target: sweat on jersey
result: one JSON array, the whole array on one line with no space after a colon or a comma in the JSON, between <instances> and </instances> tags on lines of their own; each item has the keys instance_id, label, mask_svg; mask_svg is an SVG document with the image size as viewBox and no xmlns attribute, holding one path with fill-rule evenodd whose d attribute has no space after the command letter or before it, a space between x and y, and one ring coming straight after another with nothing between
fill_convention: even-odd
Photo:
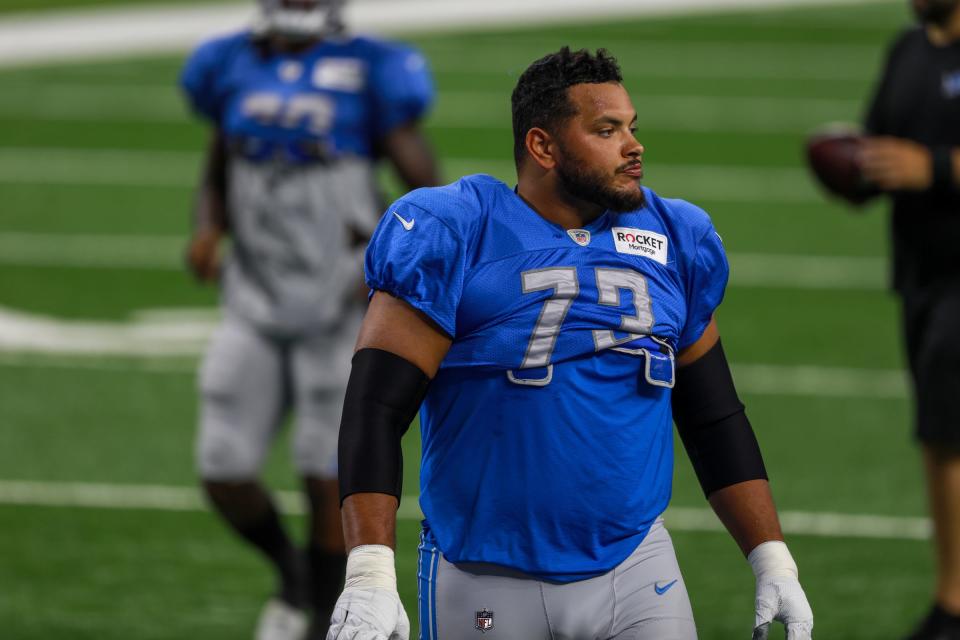
<instances>
[{"instance_id":1,"label":"sweat on jersey","mask_svg":"<svg viewBox=\"0 0 960 640\"><path fill-rule=\"evenodd\" d=\"M223 132L228 150L228 208L233 246L224 277L224 301L227 309L263 330L289 335L316 329L341 317L344 301L360 281L362 267L347 226L370 232L382 209L374 168L379 140L397 127L423 117L435 97L431 77L423 57L411 47L364 37L328 38L299 53L269 53L247 31L205 42L191 55L181 74L180 83L193 109Z\"/></svg>"},{"instance_id":2,"label":"sweat on jersey","mask_svg":"<svg viewBox=\"0 0 960 640\"><path fill-rule=\"evenodd\" d=\"M724 293L729 270L722 244L706 213L685 201L664 199L645 188L646 204L636 211L619 214L607 212L582 229L567 231L538 215L508 186L489 176L470 176L446 187L415 190L392 205L382 219L366 253L367 285L402 299L427 315L454 340L421 408L422 454L420 501L429 534L450 563L483 562L506 566L549 581L566 582L590 578L611 570L632 552L666 507L672 490L673 446L670 392L674 354L700 338Z\"/></svg>"}]
</instances>

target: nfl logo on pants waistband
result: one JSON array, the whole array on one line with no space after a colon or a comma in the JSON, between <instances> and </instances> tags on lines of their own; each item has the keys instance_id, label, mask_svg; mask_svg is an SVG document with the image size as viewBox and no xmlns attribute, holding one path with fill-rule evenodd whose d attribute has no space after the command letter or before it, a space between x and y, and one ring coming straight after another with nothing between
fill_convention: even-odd
<instances>
[{"instance_id":1,"label":"nfl logo on pants waistband","mask_svg":"<svg viewBox=\"0 0 960 640\"><path fill-rule=\"evenodd\" d=\"M475 627L478 631L485 632L494 628L494 613L485 609L476 612Z\"/></svg>"}]
</instances>

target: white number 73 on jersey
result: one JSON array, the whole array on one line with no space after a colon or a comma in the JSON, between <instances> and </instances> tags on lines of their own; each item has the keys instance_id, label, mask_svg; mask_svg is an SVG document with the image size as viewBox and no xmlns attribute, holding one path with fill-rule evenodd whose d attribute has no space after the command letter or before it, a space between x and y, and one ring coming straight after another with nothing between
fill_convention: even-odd
<instances>
[{"instance_id":1,"label":"white number 73 on jersey","mask_svg":"<svg viewBox=\"0 0 960 640\"><path fill-rule=\"evenodd\" d=\"M520 369L547 367L546 377L538 379L517 378L512 370L507 372L510 381L521 385L546 386L552 380L552 369L551 358L564 320L580 290L577 272L574 267L558 267L521 272L522 290L524 294L552 289L553 294L545 301L533 330ZM646 279L639 273L628 269L594 268L600 305L620 307L620 290L629 290L633 293L634 315L621 316L620 330L629 333L626 337L617 339L612 330L593 330L593 337L596 351L614 347L636 339L650 332L655 324Z\"/></svg>"}]
</instances>

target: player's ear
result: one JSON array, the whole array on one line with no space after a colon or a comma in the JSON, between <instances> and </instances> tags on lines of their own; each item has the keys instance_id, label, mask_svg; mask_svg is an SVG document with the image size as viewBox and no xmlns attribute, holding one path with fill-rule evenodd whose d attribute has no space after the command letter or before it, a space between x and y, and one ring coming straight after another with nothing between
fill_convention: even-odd
<instances>
[{"instance_id":1,"label":"player's ear","mask_svg":"<svg viewBox=\"0 0 960 640\"><path fill-rule=\"evenodd\" d=\"M525 139L526 148L528 153L533 160L545 170L552 170L556 165L556 147L554 139L546 130L538 127L534 127L528 130Z\"/></svg>"}]
</instances>

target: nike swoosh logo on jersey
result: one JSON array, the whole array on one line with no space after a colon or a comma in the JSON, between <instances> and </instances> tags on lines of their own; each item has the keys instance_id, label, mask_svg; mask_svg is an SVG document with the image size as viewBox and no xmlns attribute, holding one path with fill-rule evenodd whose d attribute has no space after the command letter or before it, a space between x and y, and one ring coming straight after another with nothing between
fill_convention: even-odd
<instances>
[{"instance_id":1,"label":"nike swoosh logo on jersey","mask_svg":"<svg viewBox=\"0 0 960 640\"><path fill-rule=\"evenodd\" d=\"M663 595L669 590L676 584L677 580L673 580L661 588L658 583L655 582L655 592L659 595Z\"/></svg>"},{"instance_id":2,"label":"nike swoosh logo on jersey","mask_svg":"<svg viewBox=\"0 0 960 640\"><path fill-rule=\"evenodd\" d=\"M411 218L408 222L395 211L394 210L393 214L400 222L403 226L406 231L412 230L415 224L415 219Z\"/></svg>"}]
</instances>

